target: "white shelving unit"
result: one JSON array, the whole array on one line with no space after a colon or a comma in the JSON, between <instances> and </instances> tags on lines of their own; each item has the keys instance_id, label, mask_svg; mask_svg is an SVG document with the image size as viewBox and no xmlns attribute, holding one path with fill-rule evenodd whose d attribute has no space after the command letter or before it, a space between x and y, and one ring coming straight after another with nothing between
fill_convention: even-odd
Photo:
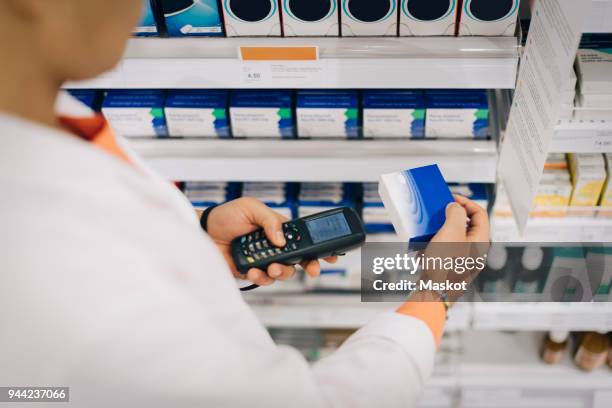
<instances>
[{"instance_id":1,"label":"white shelving unit","mask_svg":"<svg viewBox=\"0 0 612 408\"><path fill-rule=\"evenodd\" d=\"M525 234L521 237L513 219L496 217L492 221L492 241L497 242L546 242L550 243L561 242L609 242L612 238L612 219L606 218L573 217L567 218L534 218L529 220Z\"/></svg>"},{"instance_id":2,"label":"white shelving unit","mask_svg":"<svg viewBox=\"0 0 612 408\"><path fill-rule=\"evenodd\" d=\"M230 140L208 139L132 139L131 146L146 159L149 165L170 180L195 181L333 181L356 182L377 181L380 174L396 171L400 169L438 163L448 182L472 182L495 183L497 150L495 142L471 140L299 140L259 139Z\"/></svg>"},{"instance_id":3,"label":"white shelving unit","mask_svg":"<svg viewBox=\"0 0 612 408\"><path fill-rule=\"evenodd\" d=\"M612 152L612 121L601 120L599 121L589 121L565 120L560 123L556 129L551 148L551 153L565 153L569 152L578 153L603 153Z\"/></svg>"},{"instance_id":4,"label":"white shelving unit","mask_svg":"<svg viewBox=\"0 0 612 408\"><path fill-rule=\"evenodd\" d=\"M612 21L609 17L612 13L612 0L592 0L591 11L585 23L583 32L588 33L612 33Z\"/></svg>"},{"instance_id":5,"label":"white shelving unit","mask_svg":"<svg viewBox=\"0 0 612 408\"><path fill-rule=\"evenodd\" d=\"M267 87L282 88L466 88L509 89L515 86L519 56L518 39L511 37L451 37L445 38L249 38L160 39L147 38L130 40L123 60L115 69L94 80L67 84L66 88L256 88L262 86L255 84L248 85L242 82L244 65L239 57L239 46L316 46L319 50L319 61L322 74L310 80L300 81L298 85L294 79L281 80Z\"/></svg>"}]
</instances>

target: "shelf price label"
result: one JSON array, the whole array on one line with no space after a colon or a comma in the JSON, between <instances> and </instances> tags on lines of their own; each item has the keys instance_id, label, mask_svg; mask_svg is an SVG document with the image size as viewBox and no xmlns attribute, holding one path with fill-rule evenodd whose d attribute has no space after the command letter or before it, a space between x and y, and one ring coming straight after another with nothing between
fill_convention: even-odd
<instances>
[{"instance_id":1,"label":"shelf price label","mask_svg":"<svg viewBox=\"0 0 612 408\"><path fill-rule=\"evenodd\" d=\"M243 86L251 87L288 88L313 87L324 87L329 79L326 61L319 59L319 49L315 46L240 46L238 51L241 62L240 81Z\"/></svg>"}]
</instances>

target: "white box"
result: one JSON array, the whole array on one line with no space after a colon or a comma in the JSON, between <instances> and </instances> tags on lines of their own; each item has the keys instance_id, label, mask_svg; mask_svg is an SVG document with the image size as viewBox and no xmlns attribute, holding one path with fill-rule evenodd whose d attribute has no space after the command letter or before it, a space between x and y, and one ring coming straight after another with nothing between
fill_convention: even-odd
<instances>
[{"instance_id":1,"label":"white box","mask_svg":"<svg viewBox=\"0 0 612 408\"><path fill-rule=\"evenodd\" d=\"M577 61L576 68L579 79L581 92L583 94L612 94L612 52L602 50L584 49L579 49L577 55Z\"/></svg>"},{"instance_id":2,"label":"white box","mask_svg":"<svg viewBox=\"0 0 612 408\"><path fill-rule=\"evenodd\" d=\"M223 0L223 10L226 33L228 37L243 36L281 36L281 30L280 13L277 0Z\"/></svg>"},{"instance_id":3,"label":"white box","mask_svg":"<svg viewBox=\"0 0 612 408\"><path fill-rule=\"evenodd\" d=\"M518 17L518 12L520 0L464 0L460 18L459 33L460 36L514 36Z\"/></svg>"},{"instance_id":4,"label":"white box","mask_svg":"<svg viewBox=\"0 0 612 408\"><path fill-rule=\"evenodd\" d=\"M421 0L401 0L399 36L451 36L455 35L456 28L457 8L458 1L454 0L443 1Z\"/></svg>"},{"instance_id":5,"label":"white box","mask_svg":"<svg viewBox=\"0 0 612 408\"><path fill-rule=\"evenodd\" d=\"M398 0L342 0L342 5L341 20L342 24L341 33L342 37L357 36L397 36L397 16Z\"/></svg>"},{"instance_id":6,"label":"white box","mask_svg":"<svg viewBox=\"0 0 612 408\"><path fill-rule=\"evenodd\" d=\"M281 0L283 5L283 28L284 36L288 37L295 36L339 36L340 32L339 21L338 0Z\"/></svg>"}]
</instances>

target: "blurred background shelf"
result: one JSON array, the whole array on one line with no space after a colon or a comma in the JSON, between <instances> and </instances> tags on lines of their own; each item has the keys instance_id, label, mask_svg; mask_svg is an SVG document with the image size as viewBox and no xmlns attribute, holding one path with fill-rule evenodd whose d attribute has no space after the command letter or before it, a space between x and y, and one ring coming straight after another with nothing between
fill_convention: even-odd
<instances>
[{"instance_id":1,"label":"blurred background shelf","mask_svg":"<svg viewBox=\"0 0 612 408\"><path fill-rule=\"evenodd\" d=\"M590 121L568 120L564 120L557 126L551 147L551 153L564 153L568 152L577 153L607 153L612 152L612 121L608 120Z\"/></svg>"},{"instance_id":2,"label":"blurred background shelf","mask_svg":"<svg viewBox=\"0 0 612 408\"><path fill-rule=\"evenodd\" d=\"M551 243L558 242L572 243L581 242L610 242L612 235L612 219L608 218L578 217L559 218L555 217L547 218L533 218L529 220L524 237L520 236L514 220L511 218L494 217L492 220L492 240L495 242L547 242Z\"/></svg>"},{"instance_id":3,"label":"blurred background shelf","mask_svg":"<svg viewBox=\"0 0 612 408\"><path fill-rule=\"evenodd\" d=\"M452 37L406 38L243 38L165 39L155 38L131 39L121 63L113 70L93 80L66 84L66 88L256 88L261 86L247 84L242 81L243 63L238 57L240 46L316 46L319 50L319 63L326 74L298 84L292 78L276 83L274 88L463 88L510 89L515 87L519 57L518 39L511 37Z\"/></svg>"},{"instance_id":4,"label":"blurred background shelf","mask_svg":"<svg viewBox=\"0 0 612 408\"><path fill-rule=\"evenodd\" d=\"M438 163L448 182L471 182L494 183L496 174L497 150L495 141L461 140L292 140L266 139L222 140L216 139L132 139L129 144L146 159L147 163L169 180L194 181L333 181L356 182L378 181L379 175L403 169Z\"/></svg>"}]
</instances>

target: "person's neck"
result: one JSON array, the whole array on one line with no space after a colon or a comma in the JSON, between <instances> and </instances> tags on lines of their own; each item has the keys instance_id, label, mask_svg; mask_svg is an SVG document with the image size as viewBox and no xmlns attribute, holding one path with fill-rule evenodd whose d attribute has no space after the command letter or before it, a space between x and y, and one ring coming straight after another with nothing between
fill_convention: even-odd
<instances>
[{"instance_id":1,"label":"person's neck","mask_svg":"<svg viewBox=\"0 0 612 408\"><path fill-rule=\"evenodd\" d=\"M59 123L55 114L55 103L61 84L51 73L47 71L39 61L33 61L31 55L21 49L13 54L14 48L10 50L0 49L0 53L4 56L0 69L0 74L4 79L0 93L0 110L40 124L56 128L60 127ZM9 51L7 54L2 51Z\"/></svg>"}]
</instances>

